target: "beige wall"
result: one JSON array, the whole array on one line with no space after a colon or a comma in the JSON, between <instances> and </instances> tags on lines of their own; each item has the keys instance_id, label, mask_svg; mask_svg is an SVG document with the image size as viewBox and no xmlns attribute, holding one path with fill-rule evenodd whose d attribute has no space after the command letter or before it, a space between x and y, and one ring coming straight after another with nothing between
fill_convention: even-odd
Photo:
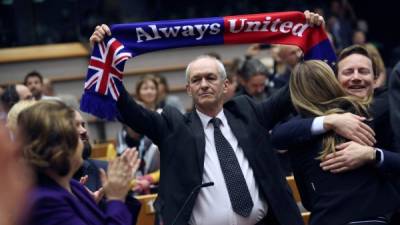
<instances>
[{"instance_id":1,"label":"beige wall","mask_svg":"<svg viewBox=\"0 0 400 225\"><path fill-rule=\"evenodd\" d=\"M57 95L71 94L79 98L83 91L83 81L87 68L88 57L77 57L75 58L46 60L0 64L0 84L22 82L25 75L32 70L37 70L45 77L52 79L57 78L76 76L81 76L82 80L55 82L54 88ZM145 54L134 58L128 61L125 67L125 71L131 71L143 69L154 69L166 67L183 66L193 59L197 56L209 52L217 52L227 61L231 60L235 57L243 56L248 46L249 45L227 45L223 46L214 46L186 48L167 50ZM170 87L185 86L184 70L176 71L162 73L168 80ZM117 131L122 128L118 122L106 122L104 125L105 129L106 139L115 139ZM139 76L127 76L123 83L130 92L134 92L134 88ZM88 128L93 140L99 140L99 133L97 122L90 122ZM192 103L191 99L187 96L185 92L173 93L178 96L183 102L186 108L190 107ZM93 121L93 117L85 116L88 120Z\"/></svg>"}]
</instances>

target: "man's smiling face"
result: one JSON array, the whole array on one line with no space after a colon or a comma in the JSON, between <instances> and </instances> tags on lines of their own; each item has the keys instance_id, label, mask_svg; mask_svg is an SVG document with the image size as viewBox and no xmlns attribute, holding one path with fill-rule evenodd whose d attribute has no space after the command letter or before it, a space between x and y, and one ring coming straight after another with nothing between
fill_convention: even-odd
<instances>
[{"instance_id":1,"label":"man's smiling face","mask_svg":"<svg viewBox=\"0 0 400 225\"><path fill-rule=\"evenodd\" d=\"M351 95L359 97L364 98L372 94L373 90L373 86L375 82L372 63L370 59L364 55L358 54L352 54L342 59L338 64L338 79L340 83L349 95Z\"/></svg>"}]
</instances>

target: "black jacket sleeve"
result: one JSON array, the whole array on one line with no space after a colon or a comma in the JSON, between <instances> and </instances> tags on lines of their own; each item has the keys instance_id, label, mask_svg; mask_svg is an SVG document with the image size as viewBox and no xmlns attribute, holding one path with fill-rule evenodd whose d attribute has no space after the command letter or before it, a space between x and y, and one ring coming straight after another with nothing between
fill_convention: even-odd
<instances>
[{"instance_id":1,"label":"black jacket sleeve","mask_svg":"<svg viewBox=\"0 0 400 225\"><path fill-rule=\"evenodd\" d=\"M125 89L124 87L117 103L118 113L119 111L118 119L123 123L127 125L134 130L149 137L156 145L160 144L165 132L166 127L164 118L161 114L149 110L136 103Z\"/></svg>"}]
</instances>

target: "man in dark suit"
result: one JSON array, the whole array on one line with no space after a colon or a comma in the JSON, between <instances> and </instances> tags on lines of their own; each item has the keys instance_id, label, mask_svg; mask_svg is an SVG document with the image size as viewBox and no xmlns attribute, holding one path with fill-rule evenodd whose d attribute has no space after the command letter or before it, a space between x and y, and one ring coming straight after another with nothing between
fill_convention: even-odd
<instances>
[{"instance_id":1,"label":"man in dark suit","mask_svg":"<svg viewBox=\"0 0 400 225\"><path fill-rule=\"evenodd\" d=\"M182 115L178 110L168 107L160 114L146 110L131 99L127 92L123 91L118 103L121 121L152 139L154 143L158 145L161 153L161 174L159 195L155 204L156 208L161 214L165 224L177 223L175 224L279 224L284 225L303 224L298 209L288 190L284 176L280 172L276 156L271 149L268 137L268 131L282 118L290 112L291 108L289 93L287 88L282 89L279 93L267 101L257 105L248 97L238 97L224 105L223 96L227 89L226 73L221 62L214 58L207 56L202 56L188 64L186 76L188 94L192 97L196 107L195 111ZM241 179L231 177L225 170L226 163L223 158L230 158L230 173L238 172ZM221 155L221 141L230 146L233 156ZM208 182L214 182L214 186L199 189L199 185ZM214 125L215 120L222 124ZM233 186L230 179L236 180ZM244 188L238 186L244 183ZM241 203L237 204L237 197Z\"/></svg>"},{"instance_id":2,"label":"man in dark suit","mask_svg":"<svg viewBox=\"0 0 400 225\"><path fill-rule=\"evenodd\" d=\"M334 154L329 154L321 164L324 170L337 173L354 169L378 159L378 164L382 163L383 157L380 157L383 153L380 148L392 151L396 151L395 144L395 139L392 130L392 124L389 115L389 111L388 92L384 89L372 89L376 78L374 70L376 66L371 59L366 49L360 46L350 46L342 51L338 60L338 68L337 74L339 82L348 94L358 97L363 98L373 93L373 100L370 108L372 119L372 124L374 131L364 123L366 119L349 113L341 114L334 114L313 118L294 120L284 125L288 131L285 135L275 135L275 142L281 142L281 137L291 141L292 142L308 140L314 136L331 130L352 141L337 147L338 151ZM379 148L372 148L373 144ZM288 141L284 144L290 144Z\"/></svg>"},{"instance_id":3,"label":"man in dark suit","mask_svg":"<svg viewBox=\"0 0 400 225\"><path fill-rule=\"evenodd\" d=\"M394 120L393 108L396 104L392 103L392 108L389 107L389 99L387 90L384 88L373 89L373 85L376 78L376 66L366 50L359 46L351 46L343 50L346 53L341 58L339 55L338 70L338 80L349 94L360 97L364 97L373 91L373 99L370 108L372 119L372 125L376 135L376 143L372 143L378 148L371 148L355 143L348 143L338 147L338 152L334 155L328 155L326 161L321 164L324 170L328 170L332 172L344 172L348 170L354 169L376 160L378 167L384 163L384 153L388 150L394 152L399 152L400 150L397 146L394 130L398 129ZM393 95L391 101L394 102ZM382 169L387 168L382 166ZM365 144L372 144L363 142ZM390 118L391 113L392 119Z\"/></svg>"},{"instance_id":4,"label":"man in dark suit","mask_svg":"<svg viewBox=\"0 0 400 225\"><path fill-rule=\"evenodd\" d=\"M309 140L314 136L330 130L332 130L352 141L337 146L337 152L333 154L329 154L320 165L324 170L336 173L342 173L350 171L366 165L372 168L376 168L388 175L399 174L400 170L400 156L398 153L399 149L396 144L396 140L399 140L398 134L398 130L399 117L396 117L396 110L400 98L396 100L396 95L399 91L399 85L396 89L396 75L392 76L391 85L391 89L389 93L391 102L390 109L388 102L388 94L385 90L377 89L373 90L374 74L374 66L373 62L366 51L362 47L356 46L351 46L339 58L338 69L338 77L339 81L348 93L355 96L364 97L374 91L374 95L371 107L372 119L372 124L376 133L375 139L372 137L365 124L359 122L364 119L351 114L334 114L314 119L295 120L290 123L285 124L285 135L278 135L274 134L273 142L278 142L287 144ZM393 182L398 181L398 178L394 177ZM395 219L391 224L398 224ZM378 148L370 147L375 144ZM391 121L389 117L389 111L391 114ZM360 134L368 134L361 137ZM298 182L302 185L300 180L295 180Z\"/></svg>"},{"instance_id":5,"label":"man in dark suit","mask_svg":"<svg viewBox=\"0 0 400 225\"><path fill-rule=\"evenodd\" d=\"M337 186L349 184L344 177L348 177L350 182L353 175L365 171L371 171L363 178L371 179L378 174L378 180L392 180L390 179L381 179L388 174L378 173L368 166L355 170L368 162L372 165L380 166L382 170L388 168L381 165L384 157L379 157L381 153L391 154L391 152L371 147L375 142L367 125L359 122L366 119L349 113L340 115L330 115L317 118L297 119L281 125L273 130L271 138L276 147L296 146L291 154L295 172L295 176L302 198L303 203L308 209L317 214L324 210L328 212L323 218L331 221L335 218L343 219L347 216L359 216L351 218L353 223L365 224L368 219L360 221L354 221L354 219L367 218L378 212L378 207L383 203L377 204L382 196L381 194L393 194L391 198L381 198L389 200L383 205L388 206L392 203L392 209L379 208L379 210L392 210L396 207L396 192L389 191L392 187L391 183L379 183L383 189L387 187L388 191L378 191L379 186L369 185L364 185L360 176L357 180L357 184L345 189L345 193L341 194L342 198L348 194L348 199L359 196L366 196L360 201L348 201L347 207L356 209L360 211L338 210L334 203L340 198L323 194L319 195L323 188L318 185L318 181L324 181L324 185L329 189ZM375 72L373 62L364 48L360 46L351 46L343 51L338 59L338 80L347 93L362 99L372 95L375 78ZM387 93L375 91L376 95L373 100L371 110L373 120L369 122L376 131L376 143L378 147L385 146L386 149L393 150L393 136L390 129L389 110L387 99ZM304 144L319 138L319 134L332 130L352 141L336 146L339 151L328 155L321 164L322 169L341 174L333 175L321 171L318 165L309 170L305 177L305 158L310 157L314 159L315 149ZM330 185L324 175L333 178L341 178L335 183ZM353 118L354 121L340 120L346 117ZM361 133L369 134L365 137L357 137ZM340 193L340 190L333 189L336 194ZM339 218L335 213L343 213ZM373 202L371 197L378 197ZM321 202L322 196L326 198ZM360 207L365 207L361 212ZM358 190L356 185L360 185ZM380 223L385 223L383 219ZM368 220L368 224L373 222ZM367 194L362 195L363 191Z\"/></svg>"}]
</instances>

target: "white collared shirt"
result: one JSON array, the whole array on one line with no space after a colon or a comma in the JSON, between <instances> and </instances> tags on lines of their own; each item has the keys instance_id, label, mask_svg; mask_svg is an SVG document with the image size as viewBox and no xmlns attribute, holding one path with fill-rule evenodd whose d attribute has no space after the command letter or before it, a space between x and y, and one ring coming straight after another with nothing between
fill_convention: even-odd
<instances>
[{"instance_id":1,"label":"white collared shirt","mask_svg":"<svg viewBox=\"0 0 400 225\"><path fill-rule=\"evenodd\" d=\"M197 197L192 213L189 224L194 225L253 225L266 216L268 208L266 201L261 199L259 190L254 177L253 171L244 155L242 148L238 144L238 142L232 131L224 114L223 110L216 116L223 122L220 128L222 133L232 147L237 158L254 204L252 211L249 217L243 217L235 213L232 208L228 192L220 165L214 141L214 126L209 122L212 118L198 111L197 112L202 123L205 135L205 146L204 169L202 183L214 182L214 186L206 187L201 189Z\"/></svg>"}]
</instances>

